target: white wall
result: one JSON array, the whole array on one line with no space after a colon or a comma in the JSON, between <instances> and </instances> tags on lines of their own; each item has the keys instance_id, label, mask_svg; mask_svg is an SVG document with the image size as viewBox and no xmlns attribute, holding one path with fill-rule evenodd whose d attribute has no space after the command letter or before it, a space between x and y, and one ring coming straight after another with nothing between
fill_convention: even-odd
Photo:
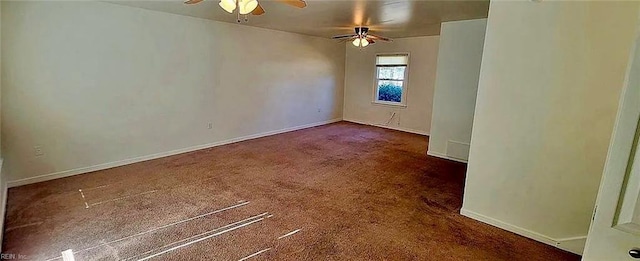
<instances>
[{"instance_id":1,"label":"white wall","mask_svg":"<svg viewBox=\"0 0 640 261\"><path fill-rule=\"evenodd\" d=\"M0 62L0 231L4 231L4 222L6 206L7 194L7 183L6 172L3 171L3 164L1 136L1 126L2 112L3 114L1 103L2 105L2 63ZM2 5L0 1L0 61L2 56L1 48L2 40ZM2 242L3 234L4 233L0 233L0 242ZM2 252L2 248L0 245L0 252Z\"/></svg>"},{"instance_id":2,"label":"white wall","mask_svg":"<svg viewBox=\"0 0 640 261\"><path fill-rule=\"evenodd\" d=\"M433 113L431 121L431 130L429 140L428 155L463 161L467 161L468 157L479 76L483 49L486 24L486 19L471 20L442 23L441 30L438 57L437 72L433 104Z\"/></svg>"},{"instance_id":3,"label":"white wall","mask_svg":"<svg viewBox=\"0 0 640 261\"><path fill-rule=\"evenodd\" d=\"M384 125L388 122L392 113L397 113L387 127L418 133L426 134L430 133L431 116L438 47L438 36L427 36L425 37L417 37L397 39L390 43L376 43L361 50L347 42L346 53L346 62L344 104L344 119L365 124ZM376 54L391 53L400 53L410 53L408 87L405 92L407 96L407 104L406 108L386 105L372 104L373 100Z\"/></svg>"},{"instance_id":4,"label":"white wall","mask_svg":"<svg viewBox=\"0 0 640 261\"><path fill-rule=\"evenodd\" d=\"M99 2L47 2L11 1L2 3L3 124L2 129L5 162L10 180L21 184L114 165L109 163L129 163L128 159L150 155L154 156L251 135L340 119L342 115L345 47L331 40L277 31L212 21ZM34 146L41 146L45 155L35 157ZM213 129L207 129L210 121Z\"/></svg>"},{"instance_id":5,"label":"white wall","mask_svg":"<svg viewBox=\"0 0 640 261\"><path fill-rule=\"evenodd\" d=\"M522 0L518 1L493 1L490 6L472 135L462 214L472 217L551 244L559 242L559 247L581 253L588 229L604 164L637 20L639 2L569 2L547 1L535 2Z\"/></svg>"},{"instance_id":6,"label":"white wall","mask_svg":"<svg viewBox=\"0 0 640 261\"><path fill-rule=\"evenodd\" d=\"M2 159L2 151L1 126L2 122L1 120L2 116L2 112L3 112L1 104L2 104L2 64L0 61L0 154L0 159ZM2 29L1 31L2 25L2 13L1 15L2 5L0 1L0 60L1 61L1 53L2 47L1 49L2 39ZM1 172L1 165L3 164L0 164L0 174Z\"/></svg>"}]
</instances>

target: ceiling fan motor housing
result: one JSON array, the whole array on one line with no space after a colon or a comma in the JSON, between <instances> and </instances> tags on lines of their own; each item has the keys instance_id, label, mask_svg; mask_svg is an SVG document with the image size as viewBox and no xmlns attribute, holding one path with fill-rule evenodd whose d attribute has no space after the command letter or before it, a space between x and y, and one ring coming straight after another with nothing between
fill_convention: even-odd
<instances>
[{"instance_id":1,"label":"ceiling fan motor housing","mask_svg":"<svg viewBox=\"0 0 640 261\"><path fill-rule=\"evenodd\" d=\"M355 29L355 33L358 35L366 35L368 33L369 29L368 27L356 27Z\"/></svg>"}]
</instances>

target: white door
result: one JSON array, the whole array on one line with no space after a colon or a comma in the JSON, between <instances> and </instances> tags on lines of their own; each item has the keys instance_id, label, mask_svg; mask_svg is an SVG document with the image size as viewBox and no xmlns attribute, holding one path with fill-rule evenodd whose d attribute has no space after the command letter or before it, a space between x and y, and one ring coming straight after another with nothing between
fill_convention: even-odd
<instances>
[{"instance_id":1,"label":"white door","mask_svg":"<svg viewBox=\"0 0 640 261\"><path fill-rule=\"evenodd\" d=\"M582 260L640 260L640 144L638 140L640 136L640 40L637 36L634 50L631 56L632 60L628 69L615 127L606 162L603 177L598 196L595 213L588 236Z\"/></svg>"}]
</instances>

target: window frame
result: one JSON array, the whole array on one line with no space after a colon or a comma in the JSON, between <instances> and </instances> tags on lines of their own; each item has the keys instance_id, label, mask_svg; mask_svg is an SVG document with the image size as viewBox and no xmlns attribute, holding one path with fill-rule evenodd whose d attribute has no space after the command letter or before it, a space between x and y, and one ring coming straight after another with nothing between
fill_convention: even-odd
<instances>
[{"instance_id":1,"label":"window frame","mask_svg":"<svg viewBox=\"0 0 640 261\"><path fill-rule=\"evenodd\" d=\"M397 107L407 107L407 97L409 82L410 58L410 52L395 52L393 53L376 53L375 58L374 65L374 81L372 95L372 104L377 105L381 105ZM396 102L384 101L378 100L378 84L380 80L378 77L378 56L406 56L406 62L402 89L402 94L400 102ZM400 81L398 80L392 80L395 81Z\"/></svg>"}]
</instances>

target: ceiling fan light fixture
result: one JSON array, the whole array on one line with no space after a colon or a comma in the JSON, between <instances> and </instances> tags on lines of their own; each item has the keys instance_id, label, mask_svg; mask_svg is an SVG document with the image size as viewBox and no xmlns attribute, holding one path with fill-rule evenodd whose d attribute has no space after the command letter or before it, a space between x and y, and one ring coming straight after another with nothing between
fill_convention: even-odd
<instances>
[{"instance_id":1,"label":"ceiling fan light fixture","mask_svg":"<svg viewBox=\"0 0 640 261\"><path fill-rule=\"evenodd\" d=\"M236 8L236 1L234 0L221 0L219 4L219 6L227 12L229 13L233 13L233 12Z\"/></svg>"},{"instance_id":2,"label":"ceiling fan light fixture","mask_svg":"<svg viewBox=\"0 0 640 261\"><path fill-rule=\"evenodd\" d=\"M250 13L256 9L258 5L258 1L256 0L240 0L239 6L239 10L240 14L245 15Z\"/></svg>"},{"instance_id":3,"label":"ceiling fan light fixture","mask_svg":"<svg viewBox=\"0 0 640 261\"><path fill-rule=\"evenodd\" d=\"M369 41L365 38L363 38L360 43L362 47L365 47L369 45Z\"/></svg>"},{"instance_id":4,"label":"ceiling fan light fixture","mask_svg":"<svg viewBox=\"0 0 640 261\"><path fill-rule=\"evenodd\" d=\"M356 47L364 48L369 45L374 44L378 42L391 42L392 39L372 34L368 34L368 27L356 27L355 30L356 33L354 34L336 35L331 38L337 40L338 40L342 43L350 41Z\"/></svg>"},{"instance_id":5,"label":"ceiling fan light fixture","mask_svg":"<svg viewBox=\"0 0 640 261\"><path fill-rule=\"evenodd\" d=\"M357 38L352 42L354 46L359 47L361 42L360 38Z\"/></svg>"}]
</instances>

